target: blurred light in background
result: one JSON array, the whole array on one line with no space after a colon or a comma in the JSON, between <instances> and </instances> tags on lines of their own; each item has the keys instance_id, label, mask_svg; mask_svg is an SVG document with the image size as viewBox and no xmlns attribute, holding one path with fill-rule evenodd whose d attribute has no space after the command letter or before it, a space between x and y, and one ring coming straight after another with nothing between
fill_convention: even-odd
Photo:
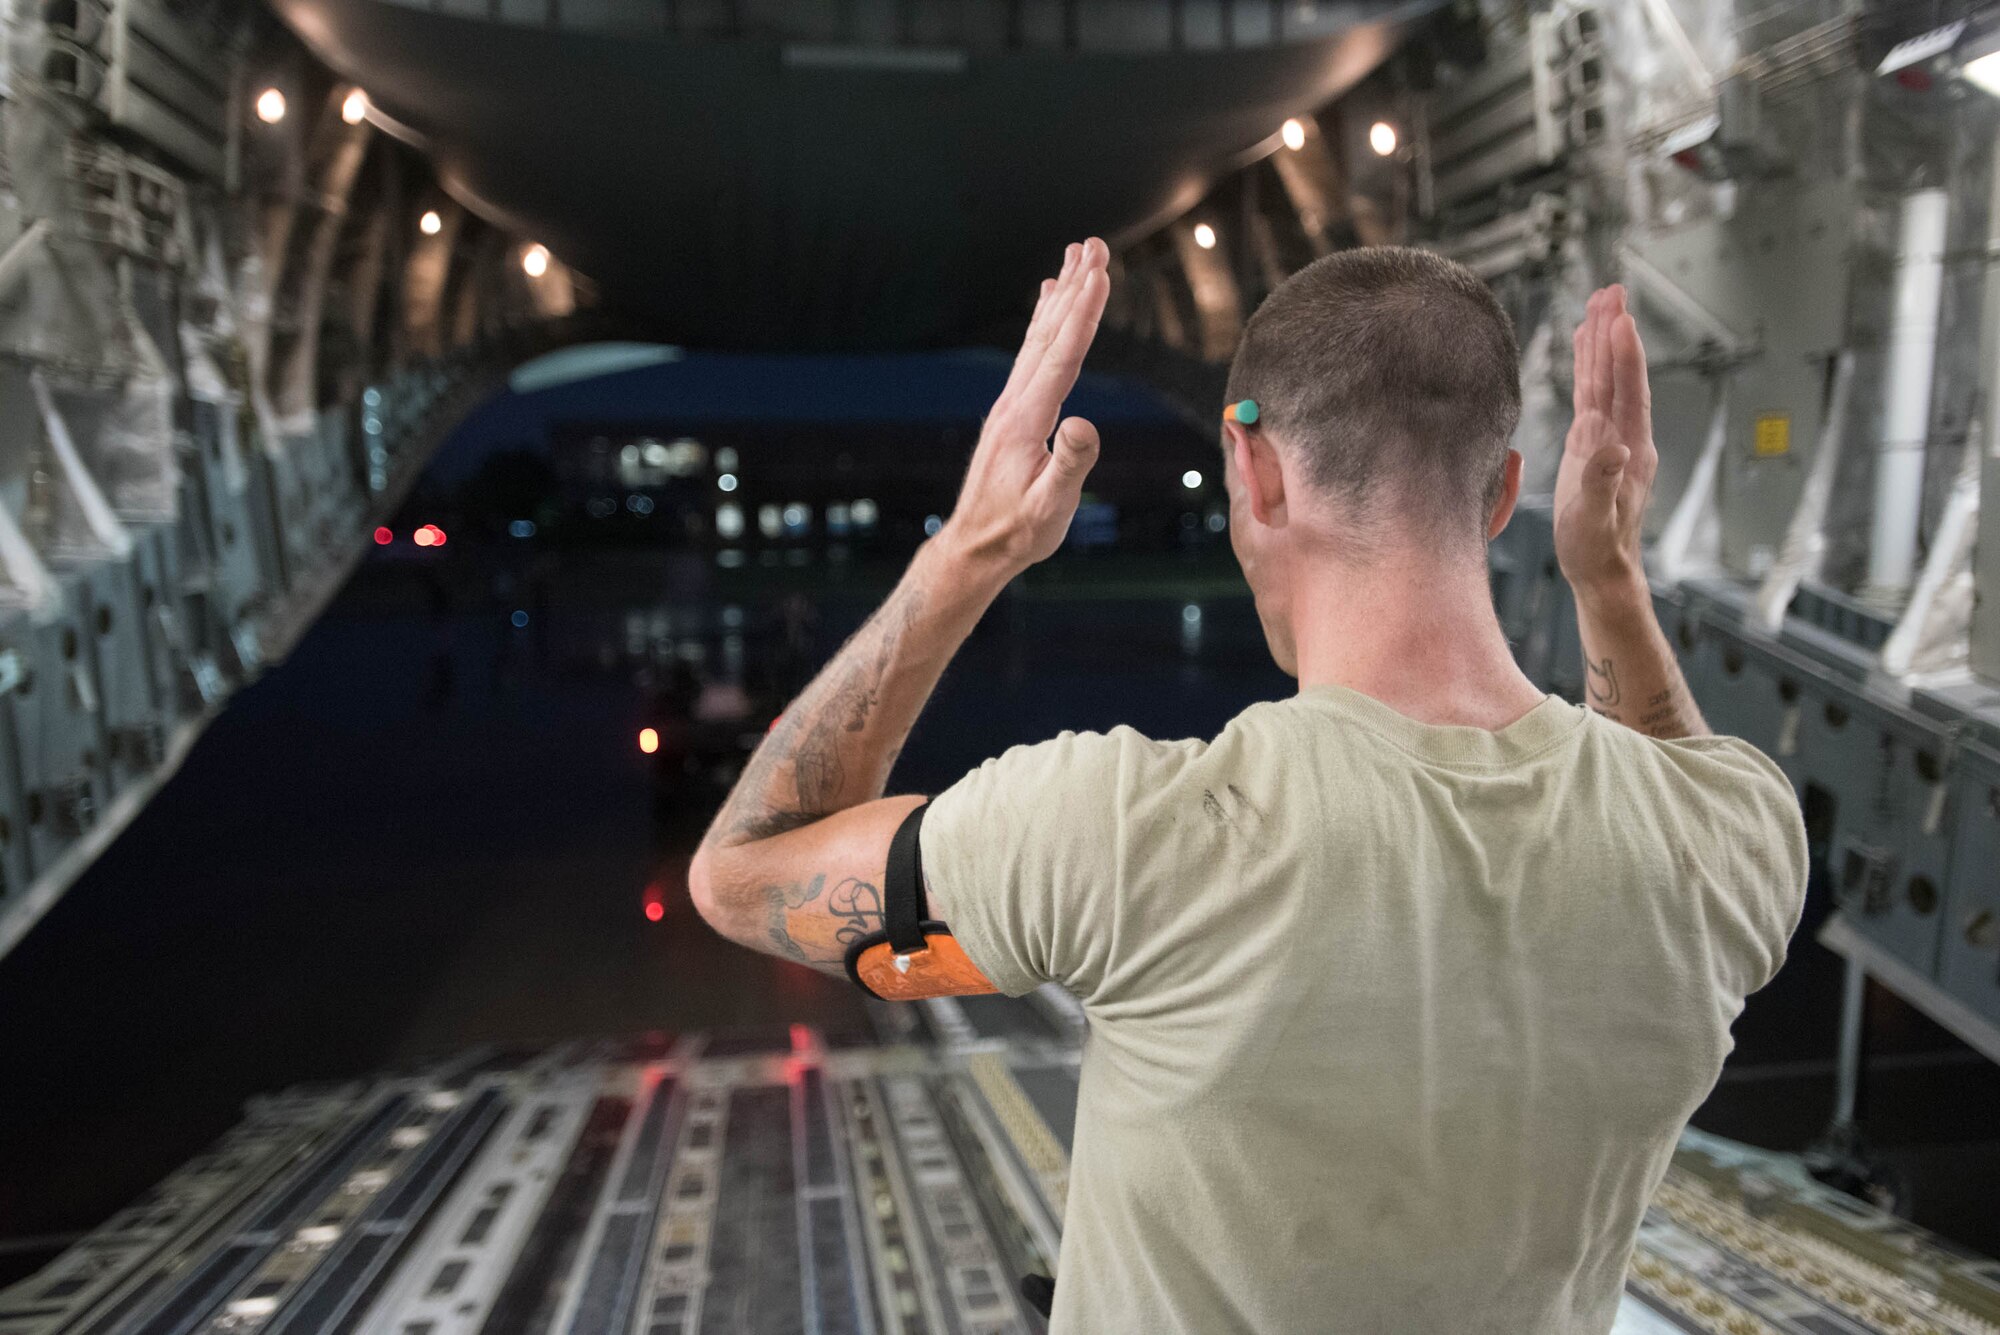
<instances>
[{"instance_id":1,"label":"blurred light in background","mask_svg":"<svg viewBox=\"0 0 2000 1335\"><path fill-rule=\"evenodd\" d=\"M1369 143L1372 150L1379 156L1388 156L1394 153L1398 144L1398 135L1394 126L1383 120L1373 123L1369 131Z\"/></svg>"},{"instance_id":2,"label":"blurred light in background","mask_svg":"<svg viewBox=\"0 0 2000 1335\"><path fill-rule=\"evenodd\" d=\"M1203 475L1198 470L1190 469L1183 473L1181 480L1184 487L1190 490L1199 489L1203 483Z\"/></svg>"},{"instance_id":3,"label":"blurred light in background","mask_svg":"<svg viewBox=\"0 0 2000 1335\"><path fill-rule=\"evenodd\" d=\"M2000 97L2000 49L1971 59L1961 69L1962 77L1989 95Z\"/></svg>"},{"instance_id":4,"label":"blurred light in background","mask_svg":"<svg viewBox=\"0 0 2000 1335\"><path fill-rule=\"evenodd\" d=\"M547 272L550 261L550 254L546 248L538 243L527 248L522 257L522 267L525 273L532 278L540 278Z\"/></svg>"},{"instance_id":5,"label":"blurred light in background","mask_svg":"<svg viewBox=\"0 0 2000 1335\"><path fill-rule=\"evenodd\" d=\"M1201 648L1203 629L1203 617L1202 610L1197 604L1185 604L1181 613L1180 642L1183 653L1189 655L1198 654Z\"/></svg>"},{"instance_id":6,"label":"blurred light in background","mask_svg":"<svg viewBox=\"0 0 2000 1335\"><path fill-rule=\"evenodd\" d=\"M374 540L377 545L389 545L393 540L393 531L387 527L377 527L374 531Z\"/></svg>"},{"instance_id":7,"label":"blurred light in background","mask_svg":"<svg viewBox=\"0 0 2000 1335\"><path fill-rule=\"evenodd\" d=\"M652 727L645 727L638 732L638 746L642 753L649 755L655 754L659 750L660 738L658 731Z\"/></svg>"},{"instance_id":8,"label":"blurred light in background","mask_svg":"<svg viewBox=\"0 0 2000 1335\"><path fill-rule=\"evenodd\" d=\"M717 485L720 490L726 493L735 491L738 485L738 479L734 473L724 472L717 477Z\"/></svg>"},{"instance_id":9,"label":"blurred light in background","mask_svg":"<svg viewBox=\"0 0 2000 1335\"><path fill-rule=\"evenodd\" d=\"M517 519L510 522L509 527L509 535L518 539L532 538L537 533L537 526L533 520L525 519Z\"/></svg>"},{"instance_id":10,"label":"blurred light in background","mask_svg":"<svg viewBox=\"0 0 2000 1335\"><path fill-rule=\"evenodd\" d=\"M1217 235L1213 227L1206 223L1198 223L1194 230L1194 238L1198 246L1204 249L1213 249L1217 242Z\"/></svg>"},{"instance_id":11,"label":"blurred light in background","mask_svg":"<svg viewBox=\"0 0 2000 1335\"><path fill-rule=\"evenodd\" d=\"M647 898L644 903L643 912L648 921L656 923L662 921L665 915L665 909L662 901L655 898Z\"/></svg>"},{"instance_id":12,"label":"blurred light in background","mask_svg":"<svg viewBox=\"0 0 2000 1335\"><path fill-rule=\"evenodd\" d=\"M510 621L512 625L518 629L526 627L529 623L529 614L524 610L516 610L511 614Z\"/></svg>"},{"instance_id":13,"label":"blurred light in background","mask_svg":"<svg viewBox=\"0 0 2000 1335\"><path fill-rule=\"evenodd\" d=\"M341 113L343 121L350 125L358 124L365 118L369 104L366 93L357 88L349 92L343 102Z\"/></svg>"},{"instance_id":14,"label":"blurred light in background","mask_svg":"<svg viewBox=\"0 0 2000 1335\"><path fill-rule=\"evenodd\" d=\"M278 89L271 87L263 90L259 95L255 104L255 112L259 119L268 124L277 124L285 117L287 106L285 97Z\"/></svg>"},{"instance_id":15,"label":"blurred light in background","mask_svg":"<svg viewBox=\"0 0 2000 1335\"><path fill-rule=\"evenodd\" d=\"M734 541L741 537L745 526L743 512L740 506L732 502L717 506L715 521L717 535L726 541Z\"/></svg>"},{"instance_id":16,"label":"blurred light in background","mask_svg":"<svg viewBox=\"0 0 2000 1335\"><path fill-rule=\"evenodd\" d=\"M923 528L926 536L935 536L942 528L942 518L934 513L925 517Z\"/></svg>"},{"instance_id":17,"label":"blurred light in background","mask_svg":"<svg viewBox=\"0 0 2000 1335\"><path fill-rule=\"evenodd\" d=\"M420 231L426 235L436 235L442 230L442 216L435 210L427 210L420 218Z\"/></svg>"},{"instance_id":18,"label":"blurred light in background","mask_svg":"<svg viewBox=\"0 0 2000 1335\"><path fill-rule=\"evenodd\" d=\"M1286 148L1295 151L1302 149L1306 141L1306 131L1302 122L1295 118L1284 121L1281 131L1282 141Z\"/></svg>"}]
</instances>

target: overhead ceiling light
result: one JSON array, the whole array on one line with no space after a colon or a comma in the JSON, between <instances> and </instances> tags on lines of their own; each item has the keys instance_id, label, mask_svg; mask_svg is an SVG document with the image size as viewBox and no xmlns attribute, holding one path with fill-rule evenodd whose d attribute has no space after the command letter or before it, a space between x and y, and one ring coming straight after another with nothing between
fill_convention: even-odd
<instances>
[{"instance_id":1,"label":"overhead ceiling light","mask_svg":"<svg viewBox=\"0 0 2000 1335\"><path fill-rule=\"evenodd\" d=\"M1281 138L1286 148L1295 151L1302 149L1306 141L1306 129L1300 120L1294 118L1286 120L1281 128Z\"/></svg>"},{"instance_id":2,"label":"overhead ceiling light","mask_svg":"<svg viewBox=\"0 0 2000 1335\"><path fill-rule=\"evenodd\" d=\"M276 124L282 120L286 114L287 104L283 93L274 87L267 87L256 97L255 112L259 119L267 124Z\"/></svg>"},{"instance_id":3,"label":"overhead ceiling light","mask_svg":"<svg viewBox=\"0 0 2000 1335\"><path fill-rule=\"evenodd\" d=\"M1386 121L1377 121L1370 127L1368 139L1371 149L1379 156L1387 157L1395 152L1398 144L1398 136L1395 127Z\"/></svg>"},{"instance_id":4,"label":"overhead ceiling light","mask_svg":"<svg viewBox=\"0 0 2000 1335\"><path fill-rule=\"evenodd\" d=\"M1217 243L1217 235L1212 226L1206 223L1198 223L1194 229L1194 239L1197 245L1203 249L1213 249Z\"/></svg>"},{"instance_id":5,"label":"overhead ceiling light","mask_svg":"<svg viewBox=\"0 0 2000 1335\"><path fill-rule=\"evenodd\" d=\"M428 210L421 216L419 224L420 230L424 235L436 235L442 230L442 216L435 210Z\"/></svg>"},{"instance_id":6,"label":"overhead ceiling light","mask_svg":"<svg viewBox=\"0 0 2000 1335\"><path fill-rule=\"evenodd\" d=\"M550 262L550 252L541 244L533 244L522 255L522 266L525 273L532 278L542 277L548 270Z\"/></svg>"},{"instance_id":7,"label":"overhead ceiling light","mask_svg":"<svg viewBox=\"0 0 2000 1335\"><path fill-rule=\"evenodd\" d=\"M341 112L343 121L350 125L357 125L365 118L369 104L367 96L361 89L357 88L350 91L343 102Z\"/></svg>"}]
</instances>

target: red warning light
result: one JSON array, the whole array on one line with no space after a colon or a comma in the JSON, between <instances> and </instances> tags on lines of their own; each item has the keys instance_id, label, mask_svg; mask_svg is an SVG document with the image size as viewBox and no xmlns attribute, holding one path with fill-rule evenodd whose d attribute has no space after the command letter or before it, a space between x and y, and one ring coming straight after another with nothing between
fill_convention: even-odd
<instances>
[{"instance_id":1,"label":"red warning light","mask_svg":"<svg viewBox=\"0 0 2000 1335\"><path fill-rule=\"evenodd\" d=\"M643 911L646 918L653 923L662 921L665 915L664 903L656 899L649 899L645 902Z\"/></svg>"},{"instance_id":2,"label":"red warning light","mask_svg":"<svg viewBox=\"0 0 2000 1335\"><path fill-rule=\"evenodd\" d=\"M445 545L447 538L446 532L434 524L427 526L432 536L432 545L437 546Z\"/></svg>"},{"instance_id":3,"label":"red warning light","mask_svg":"<svg viewBox=\"0 0 2000 1335\"><path fill-rule=\"evenodd\" d=\"M639 749L644 753L650 755L655 753L659 750L660 738L658 731L652 727L645 727L640 730L638 736Z\"/></svg>"},{"instance_id":4,"label":"red warning light","mask_svg":"<svg viewBox=\"0 0 2000 1335\"><path fill-rule=\"evenodd\" d=\"M393 540L393 531L384 525L374 530L374 542L378 545L389 545Z\"/></svg>"}]
</instances>

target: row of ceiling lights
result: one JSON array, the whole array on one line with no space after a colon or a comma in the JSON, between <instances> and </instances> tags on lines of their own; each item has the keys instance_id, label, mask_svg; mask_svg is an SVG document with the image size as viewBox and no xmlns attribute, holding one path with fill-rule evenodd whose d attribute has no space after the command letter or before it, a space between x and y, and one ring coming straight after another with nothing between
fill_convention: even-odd
<instances>
[{"instance_id":1,"label":"row of ceiling lights","mask_svg":"<svg viewBox=\"0 0 2000 1335\"><path fill-rule=\"evenodd\" d=\"M266 87L258 95L254 104L256 116L266 124L275 125L284 120L288 107L284 93L276 87ZM552 256L546 246L536 243L526 247L520 256L523 271L531 278L542 278L548 271ZM342 120L348 125L356 125L366 118L371 103L363 89L354 88L346 96L341 105ZM419 220L419 229L425 236L435 236L442 231L443 221L439 211L425 210Z\"/></svg>"},{"instance_id":2,"label":"row of ceiling lights","mask_svg":"<svg viewBox=\"0 0 2000 1335\"><path fill-rule=\"evenodd\" d=\"M1377 156L1388 157L1395 152L1399 143L1399 136L1394 125L1386 121L1376 121L1369 127L1368 140L1371 149ZM1307 130L1304 122L1297 118L1286 119L1281 127L1280 138L1285 148L1295 152L1303 149L1307 141ZM1204 249L1213 249L1218 242L1218 235L1211 223L1196 223L1193 234L1197 245Z\"/></svg>"},{"instance_id":3,"label":"row of ceiling lights","mask_svg":"<svg viewBox=\"0 0 2000 1335\"><path fill-rule=\"evenodd\" d=\"M267 124L276 124L285 117L287 104L282 90L268 86L259 95L255 103L257 116ZM1395 126L1386 121L1376 121L1370 128L1368 138L1371 149L1379 156L1387 157L1395 152L1399 139ZM529 277L539 278L547 273L551 257L546 247L538 243L525 248L521 257L522 268ZM342 120L351 125L361 123L369 108L369 101L364 91L358 88L350 91L342 104ZM1281 141L1289 151L1302 151L1307 139L1305 124L1296 117L1283 122L1280 133ZM1212 225L1202 222L1194 228L1194 238L1202 249L1213 249L1219 237ZM419 228L424 235L435 236L442 230L442 217L436 210L428 210L420 217Z\"/></svg>"}]
</instances>

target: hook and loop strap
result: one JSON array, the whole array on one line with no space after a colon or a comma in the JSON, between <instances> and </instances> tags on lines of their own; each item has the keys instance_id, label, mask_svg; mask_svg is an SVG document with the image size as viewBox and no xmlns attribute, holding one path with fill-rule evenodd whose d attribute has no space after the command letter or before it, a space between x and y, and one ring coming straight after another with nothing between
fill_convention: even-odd
<instances>
[{"instance_id":1,"label":"hook and loop strap","mask_svg":"<svg viewBox=\"0 0 2000 1335\"><path fill-rule=\"evenodd\" d=\"M911 810L899 826L890 844L883 890L883 923L888 941L897 954L913 954L927 948L923 925L927 908L922 871L919 833L928 802Z\"/></svg>"}]
</instances>

